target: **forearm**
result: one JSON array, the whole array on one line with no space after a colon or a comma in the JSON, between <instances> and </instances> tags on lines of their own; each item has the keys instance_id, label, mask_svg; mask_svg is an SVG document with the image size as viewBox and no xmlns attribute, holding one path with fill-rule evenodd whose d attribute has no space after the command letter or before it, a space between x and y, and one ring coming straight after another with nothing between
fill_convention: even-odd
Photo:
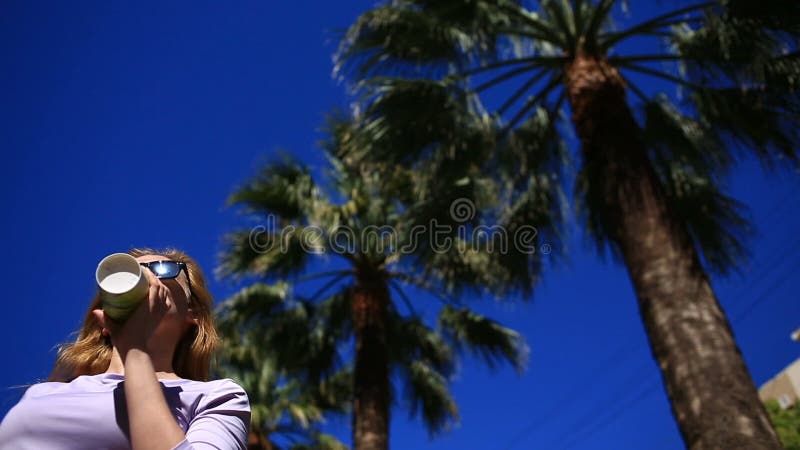
<instances>
[{"instance_id":1,"label":"forearm","mask_svg":"<svg viewBox=\"0 0 800 450\"><path fill-rule=\"evenodd\" d=\"M147 449L171 449L185 438L185 434L179 426L170 411L157 378L150 356L142 350L136 348L128 350L124 358L125 376L124 388L128 414L131 445L134 450Z\"/></svg>"}]
</instances>

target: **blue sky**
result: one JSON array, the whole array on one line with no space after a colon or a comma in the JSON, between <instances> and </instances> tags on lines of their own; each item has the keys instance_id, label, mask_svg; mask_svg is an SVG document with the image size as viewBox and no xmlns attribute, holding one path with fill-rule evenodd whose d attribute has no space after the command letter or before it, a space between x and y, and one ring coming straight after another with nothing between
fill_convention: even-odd
<instances>
[{"instance_id":1,"label":"blue sky","mask_svg":"<svg viewBox=\"0 0 800 450\"><path fill-rule=\"evenodd\" d=\"M12 387L46 378L55 356L53 347L77 329L94 290L93 272L104 255L136 246L178 246L196 257L209 276L216 265L222 236L244 222L224 204L227 196L281 147L319 168L324 163L315 146L324 114L334 106L347 107L344 87L331 78L334 30L344 28L373 2L183 2L133 5L116 2L7 2L0 18L0 147L2 151L2 203L8 208L0 227L5 255L2 265L7 309L0 319L3 370L0 374L0 416L13 405L21 391ZM601 260L575 235L560 252L569 254L569 262L550 271L532 300L520 305L475 298L474 307L524 334L532 350L528 370L521 376L506 368L492 372L467 358L451 386L461 410L461 426L433 440L402 410L394 410L391 434L392 448L459 449L679 449L681 442L643 332L630 283L623 268ZM733 194L748 205L759 233L750 245L754 258L741 276L713 280L716 291L733 324L735 335L756 383L761 384L799 356L800 345L789 340L789 332L800 326L798 230L800 223L797 175L787 171L764 174L757 163L745 159L729 180ZM211 291L219 301L234 292L233 284L211 278ZM331 420L326 428L349 442L348 418ZM641 2L631 11L637 18L650 16L654 8ZM429 297L415 296L420 309L439 307Z\"/></svg>"}]
</instances>

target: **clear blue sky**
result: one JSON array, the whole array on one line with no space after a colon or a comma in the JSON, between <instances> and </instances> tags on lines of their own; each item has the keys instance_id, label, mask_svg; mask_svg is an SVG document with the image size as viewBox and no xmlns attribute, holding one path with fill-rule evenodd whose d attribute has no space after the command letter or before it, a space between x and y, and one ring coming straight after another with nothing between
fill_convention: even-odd
<instances>
[{"instance_id":1,"label":"clear blue sky","mask_svg":"<svg viewBox=\"0 0 800 450\"><path fill-rule=\"evenodd\" d=\"M9 387L46 378L54 358L53 347L77 328L94 289L93 272L100 257L135 246L177 246L195 256L209 275L215 267L223 233L243 222L223 204L230 192L281 147L312 164L323 164L315 145L324 113L334 106L347 106L344 88L331 78L331 56L336 41L331 31L345 27L372 2L190 2L158 3L5 1L0 21L0 145L2 149L3 259L4 313L0 319L3 369L0 375L0 416L17 400L20 390ZM528 371L520 377L508 369L493 373L466 359L452 387L461 410L461 426L432 441L402 409L394 411L390 442L395 449L672 449L682 445L639 319L630 283L621 267L600 261L575 235L567 249L571 262L550 273L530 303L502 304L476 299L477 309L524 333L532 349ZM757 163L745 161L730 179L733 194L750 206L759 234L751 244L754 259L743 275L713 281L754 379L760 385L799 355L800 345L789 340L789 333L800 325L798 231L800 224L797 176L785 171L764 175ZM349 442L349 419L332 420L326 428ZM235 291L233 285L212 279L211 290L220 301ZM639 1L631 9L635 17L651 16L654 8ZM420 308L437 306L428 297L418 297Z\"/></svg>"}]
</instances>

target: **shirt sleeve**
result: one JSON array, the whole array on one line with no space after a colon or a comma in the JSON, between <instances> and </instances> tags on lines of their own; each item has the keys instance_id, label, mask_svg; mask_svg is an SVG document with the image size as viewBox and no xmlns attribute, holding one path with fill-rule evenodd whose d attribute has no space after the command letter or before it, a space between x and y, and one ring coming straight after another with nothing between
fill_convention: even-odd
<instances>
[{"instance_id":1,"label":"shirt sleeve","mask_svg":"<svg viewBox=\"0 0 800 450\"><path fill-rule=\"evenodd\" d=\"M223 450L246 449L250 419L250 406L248 397L243 388L230 379L219 380L219 385L199 404L194 417L189 424L185 439L176 445L172 450Z\"/></svg>"}]
</instances>

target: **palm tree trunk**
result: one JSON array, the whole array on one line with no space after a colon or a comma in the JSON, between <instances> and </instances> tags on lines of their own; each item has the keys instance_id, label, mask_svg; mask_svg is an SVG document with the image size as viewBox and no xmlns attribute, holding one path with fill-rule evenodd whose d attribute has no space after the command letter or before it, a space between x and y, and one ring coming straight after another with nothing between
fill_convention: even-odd
<instances>
[{"instance_id":1,"label":"palm tree trunk","mask_svg":"<svg viewBox=\"0 0 800 450\"><path fill-rule=\"evenodd\" d=\"M356 273L356 284L352 308L356 350L355 359L354 388L353 433L354 450L388 450L388 442L390 407L391 398L385 325L386 327L389 298L389 293L386 279L378 272L361 269Z\"/></svg>"},{"instance_id":2,"label":"palm tree trunk","mask_svg":"<svg viewBox=\"0 0 800 450\"><path fill-rule=\"evenodd\" d=\"M251 429L248 436L248 450L273 450L275 447L271 441L270 441L265 433L259 430L255 430Z\"/></svg>"},{"instance_id":3,"label":"palm tree trunk","mask_svg":"<svg viewBox=\"0 0 800 450\"><path fill-rule=\"evenodd\" d=\"M566 70L566 82L568 97L573 113L572 119L582 143L583 162L589 184L587 194L590 202L601 207L597 212L622 256L634 286L643 322L686 446L693 450L724 449L782 449L735 342L729 324L717 300L687 231L671 212L658 179L648 159L635 122L625 97L625 84L618 72L601 58L580 53Z\"/></svg>"}]
</instances>

